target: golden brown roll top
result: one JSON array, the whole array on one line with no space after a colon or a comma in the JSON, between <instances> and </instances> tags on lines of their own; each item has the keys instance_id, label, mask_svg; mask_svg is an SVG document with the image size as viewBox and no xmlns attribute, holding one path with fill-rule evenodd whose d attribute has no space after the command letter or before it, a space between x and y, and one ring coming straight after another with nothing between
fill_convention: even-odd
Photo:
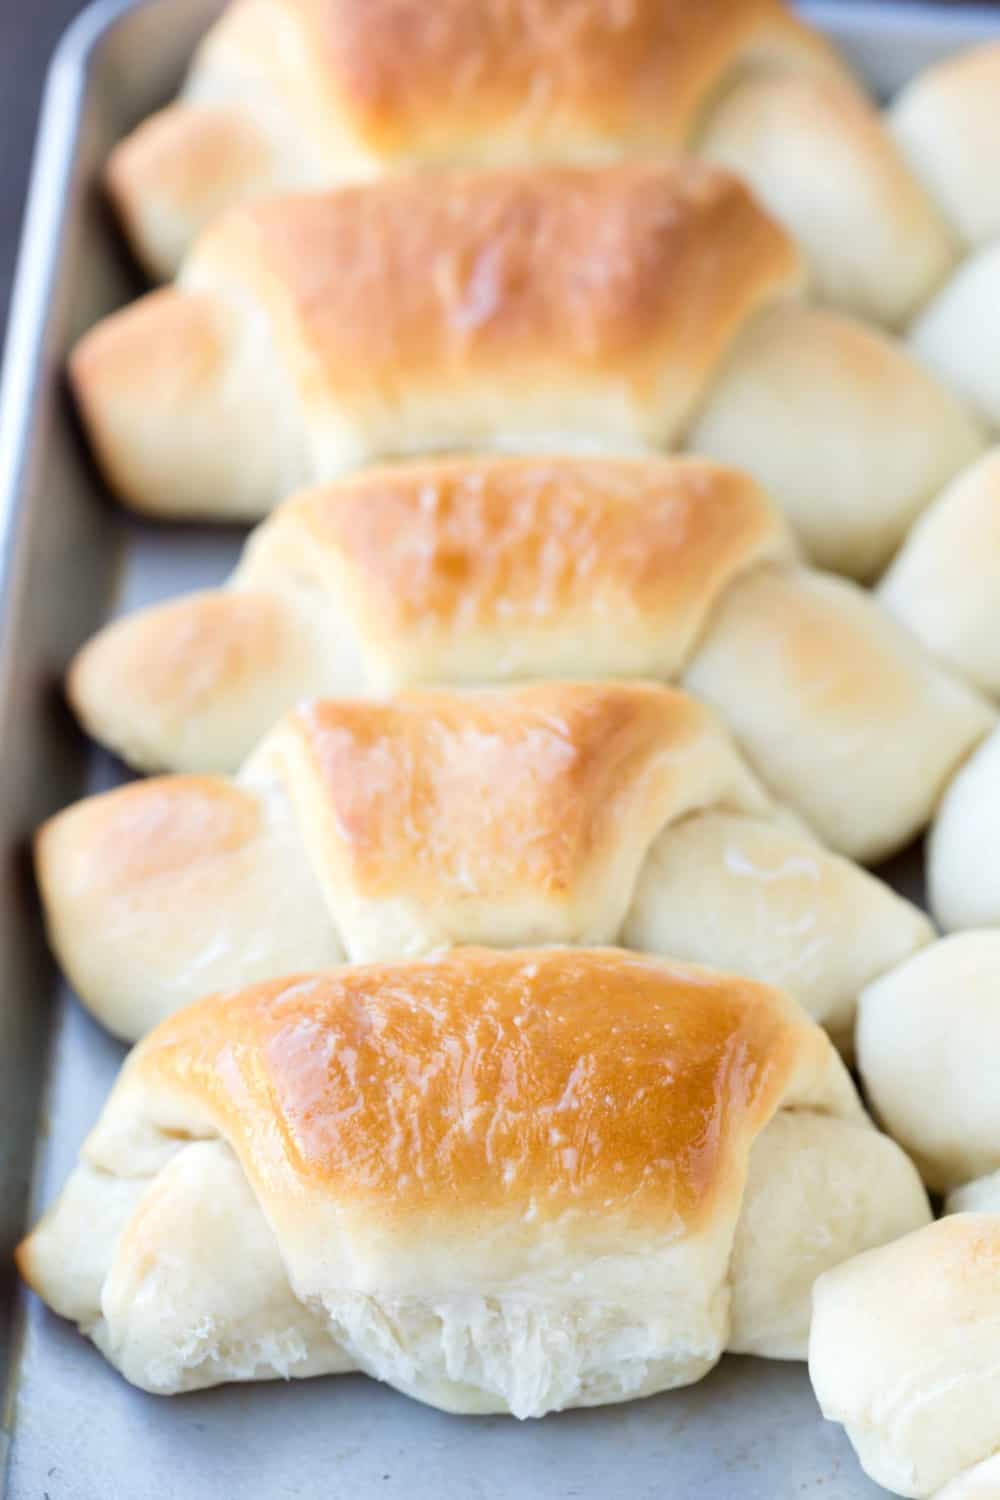
<instances>
[{"instance_id":1,"label":"golden brown roll top","mask_svg":"<svg viewBox=\"0 0 1000 1500\"><path fill-rule=\"evenodd\" d=\"M728 174L692 163L659 162L596 168L515 169L408 177L324 195L271 199L232 212L206 233L186 265L180 289L156 293L99 324L76 347L71 370L85 419L112 486L137 507L167 513L260 515L301 479L324 479L380 457L446 448L570 446L626 450L661 448L677 438L720 354L754 309L795 288L799 271L791 242Z\"/></svg>"},{"instance_id":2,"label":"golden brown roll top","mask_svg":"<svg viewBox=\"0 0 1000 1500\"><path fill-rule=\"evenodd\" d=\"M572 153L598 138L654 148L679 141L696 109L736 60L747 67L795 59L821 69L836 68L832 52L774 0L640 0L623 13L607 0L586 0L570 7L553 0L530 4L492 0L473 9L465 0L444 0L432 17L411 0L294 0L285 9L308 32L338 107L349 120L353 136L382 160L503 152L516 140L545 157L547 143Z\"/></svg>"},{"instance_id":3,"label":"golden brown roll top","mask_svg":"<svg viewBox=\"0 0 1000 1500\"><path fill-rule=\"evenodd\" d=\"M301 697L326 693L389 692L420 682L478 683L523 677L672 676L682 667L727 583L756 562L793 556L788 529L747 476L698 460L584 460L555 457L429 460L364 474L291 500L253 537L230 589L154 608L105 628L76 658L69 676L70 699L87 727L144 768L234 769L284 709Z\"/></svg>"},{"instance_id":4,"label":"golden brown roll top","mask_svg":"<svg viewBox=\"0 0 1000 1500\"><path fill-rule=\"evenodd\" d=\"M299 1240L303 1200L320 1200L375 1241L404 1233L416 1257L439 1237L486 1233L499 1220L505 1238L530 1240L569 1217L593 1254L631 1233L697 1232L739 1193L749 1144L790 1092L805 1103L834 1065L827 1042L776 994L754 984L612 951L497 953L468 950L433 962L350 969L275 983L189 1008L160 1028L136 1054L89 1149L114 1169L119 1125L138 1114L155 1135L189 1119L196 1137L208 1127L231 1143L257 1193L309 1255L309 1233ZM360 1284L376 1276L377 1257L357 1267ZM843 1108L851 1093L838 1077ZM611 1195L616 1213L600 1213Z\"/></svg>"},{"instance_id":5,"label":"golden brown roll top","mask_svg":"<svg viewBox=\"0 0 1000 1500\"><path fill-rule=\"evenodd\" d=\"M59 1311L76 1319L129 1378L155 1391L182 1390L223 1380L360 1368L445 1409L539 1415L554 1408L624 1399L699 1378L730 1340L759 1352L803 1353L810 1279L855 1249L927 1220L926 1202L906 1158L872 1129L828 1040L778 991L699 969L608 950L462 951L436 960L311 973L201 1002L166 1023L132 1053L62 1197L18 1252L22 1274ZM821 1226L804 1206L819 1180Z\"/></svg>"},{"instance_id":6,"label":"golden brown roll top","mask_svg":"<svg viewBox=\"0 0 1000 1500\"><path fill-rule=\"evenodd\" d=\"M553 938L616 932L654 830L705 803L766 812L769 805L707 711L687 696L652 686L566 684L463 699L447 693L427 693L385 704L324 701L303 706L259 750L259 760L280 762L302 829L344 930L354 927L352 949L364 942L348 916L354 902L380 907L398 904L422 906L422 926L438 906L462 905L466 942L476 927L515 938L522 921Z\"/></svg>"},{"instance_id":7,"label":"golden brown roll top","mask_svg":"<svg viewBox=\"0 0 1000 1500\"><path fill-rule=\"evenodd\" d=\"M703 107L726 79L761 66L789 66L819 73L840 71L830 49L774 0L641 0L624 10L606 0L471 3L467 0L443 0L430 11L420 0L243 0L230 6L199 48L182 99L146 122L113 152L108 168L108 184L138 252L157 276L172 275L187 244L215 211L254 193L309 184L330 187L408 166L591 160L679 146L689 137Z\"/></svg>"},{"instance_id":8,"label":"golden brown roll top","mask_svg":"<svg viewBox=\"0 0 1000 1500\"><path fill-rule=\"evenodd\" d=\"M678 428L704 373L751 306L794 280L797 262L787 240L732 177L688 162L630 164L591 170L566 167L415 176L328 194L271 199L231 215L204 235L185 274L185 283L218 286L235 271L288 326L289 345L333 404L407 376L430 385L493 378L497 365L542 375L551 352L557 362L568 357L595 373L610 368L635 392L666 389L660 440Z\"/></svg>"},{"instance_id":9,"label":"golden brown roll top","mask_svg":"<svg viewBox=\"0 0 1000 1500\"><path fill-rule=\"evenodd\" d=\"M704 461L611 460L559 458L433 461L385 470L295 498L253 538L236 576L237 586L264 588L292 563L319 585L338 587L350 611L367 682L387 691L417 680L484 681L501 677L575 675L669 677L685 662L719 599L733 579L760 562L791 560L795 548L779 515L747 475Z\"/></svg>"},{"instance_id":10,"label":"golden brown roll top","mask_svg":"<svg viewBox=\"0 0 1000 1500\"><path fill-rule=\"evenodd\" d=\"M206 777L160 778L89 799L55 816L39 833L36 858L53 940L80 993L115 1031L135 1038L170 1011L215 987L242 985L311 963L396 957L464 943L616 941L647 853L661 829L701 807L768 815L769 802L707 710L678 692L636 684L546 684L493 695L418 694L384 704L334 700L306 705L281 722L248 762L237 783Z\"/></svg>"},{"instance_id":11,"label":"golden brown roll top","mask_svg":"<svg viewBox=\"0 0 1000 1500\"><path fill-rule=\"evenodd\" d=\"M261 201L225 216L204 235L185 266L180 287L148 296L98 325L77 346L70 365L84 420L111 486L132 505L164 515L261 516L298 485L335 478L366 464L434 451L659 452L682 443L763 477L817 559L860 578L880 570L921 508L984 446L977 424L961 402L891 340L842 317L794 306L800 275L792 243L734 179L718 168L676 161L408 176L326 195Z\"/></svg>"},{"instance_id":12,"label":"golden brown roll top","mask_svg":"<svg viewBox=\"0 0 1000 1500\"><path fill-rule=\"evenodd\" d=\"M233 768L269 726L274 711L304 693L377 695L420 683L484 684L527 678L678 676L719 710L763 780L841 852L866 860L885 856L924 827L957 764L994 725L992 709L971 689L947 675L857 586L790 565L795 554L783 524L749 478L704 461L593 461L554 459L428 461L364 475L292 500L255 535L228 591L172 604L107 628L85 649L70 671L70 694L84 723L142 767ZM205 640L198 675L181 670L189 641ZM263 601L260 629L250 629L258 598Z\"/></svg>"},{"instance_id":13,"label":"golden brown roll top","mask_svg":"<svg viewBox=\"0 0 1000 1500\"><path fill-rule=\"evenodd\" d=\"M300 963L396 958L474 942L504 947L533 942L612 943L709 962L783 985L848 1047L857 989L929 940L932 930L920 913L849 863L830 854L775 811L708 711L679 693L647 684L545 684L486 695L410 694L385 704L333 699L303 706L280 723L245 765L237 781L189 776L155 779L87 800L53 818L38 835L38 869L52 940L80 995L114 1031L135 1038L182 1004L215 987L233 987L279 975Z\"/></svg>"}]
</instances>

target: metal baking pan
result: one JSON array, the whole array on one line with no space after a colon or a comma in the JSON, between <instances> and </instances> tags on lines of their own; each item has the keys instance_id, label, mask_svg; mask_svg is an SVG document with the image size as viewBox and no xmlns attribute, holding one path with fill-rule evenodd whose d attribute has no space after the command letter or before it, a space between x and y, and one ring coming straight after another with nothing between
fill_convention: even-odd
<instances>
[{"instance_id":1,"label":"metal baking pan","mask_svg":"<svg viewBox=\"0 0 1000 1500\"><path fill-rule=\"evenodd\" d=\"M0 1375L5 1385L0 1467L9 1500L251 1500L306 1496L334 1500L463 1500L684 1497L768 1500L813 1493L829 1500L869 1500L881 1492L864 1478L840 1430L821 1421L802 1366L728 1357L702 1384L629 1405L568 1413L536 1423L443 1416L359 1376L216 1390L166 1401L132 1390L75 1331L17 1288L9 1253L25 1226L60 1186L119 1066L123 1050L88 1019L56 976L44 944L27 854L32 829L56 807L122 779L122 767L84 743L61 703L59 681L72 650L111 614L224 577L240 543L235 531L157 527L128 518L108 502L87 459L62 385L68 346L87 325L141 290L95 186L100 165L114 141L173 92L196 40L220 9L219 0L102 0L79 16L57 50L47 85L8 339L0 411L0 931L6 984L0 1010ZM889 93L932 59L1000 32L1000 18L986 11L829 3L803 8L847 50L880 94Z\"/></svg>"}]
</instances>

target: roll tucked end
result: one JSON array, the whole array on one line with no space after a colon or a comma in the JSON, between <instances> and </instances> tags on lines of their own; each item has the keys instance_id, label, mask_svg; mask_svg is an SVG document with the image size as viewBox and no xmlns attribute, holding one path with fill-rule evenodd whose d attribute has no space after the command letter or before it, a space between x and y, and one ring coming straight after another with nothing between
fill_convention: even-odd
<instances>
[{"instance_id":1,"label":"roll tucked end","mask_svg":"<svg viewBox=\"0 0 1000 1500\"><path fill-rule=\"evenodd\" d=\"M996 161L1000 148L1000 44L994 43L965 50L920 73L898 96L888 114L888 125L914 170L964 241L971 246L984 244L1000 235L1000 181L996 172L983 170L983 164Z\"/></svg>"},{"instance_id":2,"label":"roll tucked end","mask_svg":"<svg viewBox=\"0 0 1000 1500\"><path fill-rule=\"evenodd\" d=\"M67 676L67 695L77 716L90 734L141 770L233 771L283 711L323 679L323 651L306 618L290 600L268 591L220 590L194 594L113 622L91 639L74 658Z\"/></svg>"},{"instance_id":3,"label":"roll tucked end","mask_svg":"<svg viewBox=\"0 0 1000 1500\"><path fill-rule=\"evenodd\" d=\"M244 198L279 185L269 142L246 111L223 106L196 105L181 100L153 114L113 149L105 169L105 186L136 256L155 281L174 278L185 254L201 229L226 208Z\"/></svg>"},{"instance_id":4,"label":"roll tucked end","mask_svg":"<svg viewBox=\"0 0 1000 1500\"><path fill-rule=\"evenodd\" d=\"M322 894L310 869L298 855L298 837L285 796L262 777L253 791L220 777L164 777L137 782L71 806L43 824L35 840L35 862L51 945L82 1000L109 1030L128 1041L141 1036L192 998L227 986L235 953L246 978L264 980L306 963L321 966L342 960L342 949Z\"/></svg>"},{"instance_id":5,"label":"roll tucked end","mask_svg":"<svg viewBox=\"0 0 1000 1500\"><path fill-rule=\"evenodd\" d=\"M259 367L263 352L251 346L263 331L259 320L241 326L237 312L213 295L173 288L161 288L101 321L78 342L70 358L70 378L84 425L105 479L118 497L138 511L169 518L214 516L220 519L251 519L264 514L272 504L288 446L286 430L274 411L273 358Z\"/></svg>"},{"instance_id":6,"label":"roll tucked end","mask_svg":"<svg viewBox=\"0 0 1000 1500\"><path fill-rule=\"evenodd\" d=\"M731 1352L786 1359L805 1359L808 1346L811 1289L818 1276L862 1250L884 1244L931 1221L930 1205L916 1170L899 1145L870 1128L867 1121L845 1120L806 1111L779 1113L758 1139L751 1154L745 1198L735 1239L732 1262L732 1324L728 1346Z\"/></svg>"},{"instance_id":7,"label":"roll tucked end","mask_svg":"<svg viewBox=\"0 0 1000 1500\"><path fill-rule=\"evenodd\" d=\"M765 311L749 322L735 343L686 441L688 449L749 470L780 505L815 564L866 581L878 575L902 542L915 517L955 474L980 455L985 445L981 431L963 403L892 339L854 319L815 308L784 307Z\"/></svg>"},{"instance_id":8,"label":"roll tucked end","mask_svg":"<svg viewBox=\"0 0 1000 1500\"><path fill-rule=\"evenodd\" d=\"M1000 1044L1000 930L959 933L932 944L865 988L860 998L857 1040L859 1068L872 1106L886 1127L918 1163L929 1186L945 1192L1000 1169L1000 1096L996 1088L996 1059Z\"/></svg>"},{"instance_id":9,"label":"roll tucked end","mask_svg":"<svg viewBox=\"0 0 1000 1500\"><path fill-rule=\"evenodd\" d=\"M1000 1215L959 1214L944 1219L848 1261L822 1276L814 1288L809 1360L810 1375L824 1416L842 1423L868 1475L894 1493L923 1500L944 1490L948 1497L983 1493L965 1485L996 1454L1000 1438L1000 1368L996 1356L1000 1309Z\"/></svg>"},{"instance_id":10,"label":"roll tucked end","mask_svg":"<svg viewBox=\"0 0 1000 1500\"><path fill-rule=\"evenodd\" d=\"M750 73L719 102L698 145L701 153L742 175L772 214L790 230L805 251L816 289L823 301L895 328L903 324L937 287L954 262L956 247L945 225L884 129L879 113L848 79L765 69Z\"/></svg>"},{"instance_id":11,"label":"roll tucked end","mask_svg":"<svg viewBox=\"0 0 1000 1500\"><path fill-rule=\"evenodd\" d=\"M1000 633L996 625L996 610L1000 592L1000 448L996 448L958 477L916 523L877 589L880 601L945 663L990 696L1000 699Z\"/></svg>"},{"instance_id":12,"label":"roll tucked end","mask_svg":"<svg viewBox=\"0 0 1000 1500\"><path fill-rule=\"evenodd\" d=\"M994 732L961 767L944 792L929 837L927 848L927 878L931 911L940 927L947 931L1000 925L1000 731Z\"/></svg>"}]
</instances>

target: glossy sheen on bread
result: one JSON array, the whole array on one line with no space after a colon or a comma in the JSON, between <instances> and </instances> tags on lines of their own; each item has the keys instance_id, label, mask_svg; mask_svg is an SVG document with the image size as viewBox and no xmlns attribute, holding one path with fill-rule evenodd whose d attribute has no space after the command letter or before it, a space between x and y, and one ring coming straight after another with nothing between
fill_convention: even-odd
<instances>
[{"instance_id":1,"label":"glossy sheen on bread","mask_svg":"<svg viewBox=\"0 0 1000 1500\"><path fill-rule=\"evenodd\" d=\"M687 446L744 467L768 485L818 561L865 579L882 568L914 518L983 444L977 423L961 402L891 339L848 318L793 304L803 278L792 242L735 178L717 167L676 159L581 167L512 168L406 176L326 194L256 200L214 222L188 257L178 286L153 293L95 326L72 352L71 373L86 428L110 486L130 505L162 515L259 517L298 485L335 478L366 464L445 451L562 451L634 455Z\"/></svg>"},{"instance_id":2,"label":"glossy sheen on bread","mask_svg":"<svg viewBox=\"0 0 1000 1500\"><path fill-rule=\"evenodd\" d=\"M800 566L780 515L747 476L704 460L598 460L562 457L428 460L364 474L291 499L252 539L229 589L195 595L115 623L86 646L70 670L70 696L85 725L143 768L234 769L283 710L307 695L382 695L416 684L478 685L529 678L674 677L717 709L762 780L838 851L866 861L886 856L925 826L961 760L994 725L995 714L976 692L943 670L861 588Z\"/></svg>"},{"instance_id":3,"label":"glossy sheen on bread","mask_svg":"<svg viewBox=\"0 0 1000 1500\"><path fill-rule=\"evenodd\" d=\"M623 9L609 0L449 1L428 13L420 0L319 0L244 0L229 7L198 49L180 99L152 116L115 149L107 166L106 182L133 246L156 277L172 275L200 230L226 207L281 190L327 188L412 167L601 162L683 147L738 173L802 248L818 299L892 328L910 327L918 352L968 399L995 432L1000 424L994 366L985 350L996 346L1000 260L987 249L1000 221L1000 202L988 168L996 153L1000 47L990 43L938 62L911 80L884 117L824 40L770 0L715 0L711 3L646 0Z\"/></svg>"},{"instance_id":4,"label":"glossy sheen on bread","mask_svg":"<svg viewBox=\"0 0 1000 1500\"><path fill-rule=\"evenodd\" d=\"M197 229L222 208L256 193L306 186L330 187L412 166L525 164L604 160L629 152L658 152L688 143L703 109L727 84L760 67L845 75L830 48L773 0L641 0L624 8L608 0L442 0L430 11L418 0L242 0L230 6L199 48L181 99L145 122L115 150L108 165L107 183L136 248L156 275L170 275Z\"/></svg>"},{"instance_id":5,"label":"glossy sheen on bread","mask_svg":"<svg viewBox=\"0 0 1000 1500\"><path fill-rule=\"evenodd\" d=\"M609 950L460 951L436 961L335 970L210 999L175 1016L133 1052L62 1198L18 1252L22 1273L57 1310L79 1322L132 1381L162 1393L238 1379L360 1368L444 1409L538 1415L555 1408L625 1399L699 1378L729 1343L755 1353L802 1354L812 1277L852 1252L927 1220L927 1206L913 1169L896 1147L873 1131L829 1042L780 992L712 972ZM248 1246L245 1260L230 1269L235 1242ZM796 1142L810 1144L804 1178ZM81 1255L81 1224L92 1238Z\"/></svg>"},{"instance_id":6,"label":"glossy sheen on bread","mask_svg":"<svg viewBox=\"0 0 1000 1500\"><path fill-rule=\"evenodd\" d=\"M37 837L37 864L52 942L82 998L111 1029L132 1039L206 989L238 987L307 964L396 958L466 944L613 943L707 962L784 986L848 1047L857 991L931 938L929 923L878 881L824 849L774 807L706 708L674 690L641 683L546 683L487 694L413 693L382 703L327 699L300 706L268 735L235 780L191 775L152 779L85 801L52 818Z\"/></svg>"}]
</instances>

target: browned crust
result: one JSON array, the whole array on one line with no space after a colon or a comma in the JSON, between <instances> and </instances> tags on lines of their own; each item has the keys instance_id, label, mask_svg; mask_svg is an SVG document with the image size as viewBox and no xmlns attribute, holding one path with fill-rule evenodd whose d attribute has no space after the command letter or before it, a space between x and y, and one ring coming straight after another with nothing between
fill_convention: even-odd
<instances>
[{"instance_id":1,"label":"browned crust","mask_svg":"<svg viewBox=\"0 0 1000 1500\"><path fill-rule=\"evenodd\" d=\"M308 551L334 548L356 581L360 609L379 633L411 640L415 630L551 628L579 613L604 615L620 627L641 623L653 633L676 633L681 650L690 646L699 626L733 577L760 559L791 557L793 549L783 521L753 481L742 472L701 460L475 459L408 464L372 472L304 495L286 504L270 524L274 531L303 529Z\"/></svg>"},{"instance_id":2,"label":"browned crust","mask_svg":"<svg viewBox=\"0 0 1000 1500\"><path fill-rule=\"evenodd\" d=\"M541 950L505 954L469 948L434 961L363 966L286 979L199 1003L174 1016L138 1047L127 1074L128 1088L190 1100L233 1144L260 1193L319 1195L389 1225L420 1216L484 1216L528 1210L542 1220L614 1206L624 1227L700 1223L741 1175L752 1138L775 1110L806 1040L776 993L748 981L608 950Z\"/></svg>"},{"instance_id":3,"label":"browned crust","mask_svg":"<svg viewBox=\"0 0 1000 1500\"><path fill-rule=\"evenodd\" d=\"M402 379L448 390L476 377L509 382L515 371L527 378L582 381L610 373L637 398L655 402L668 378L680 382L689 400L753 308L799 284L798 255L784 231L762 211L739 181L718 169L689 161L629 163L601 168L564 167L416 174L328 194L262 199L210 230L198 253L217 280L241 264L270 307L299 365L298 379L306 399L392 402Z\"/></svg>"},{"instance_id":4,"label":"browned crust","mask_svg":"<svg viewBox=\"0 0 1000 1500\"><path fill-rule=\"evenodd\" d=\"M472 892L497 900L520 891L558 900L571 898L586 873L612 855L637 804L647 810L653 834L657 810L675 793L683 799L694 747L717 730L706 709L681 693L642 684L545 684L511 693L464 698L448 693L419 693L388 703L321 701L301 708L289 720L315 780L317 813L329 829L333 859L349 864L352 888L368 897L449 889L458 904Z\"/></svg>"},{"instance_id":5,"label":"browned crust","mask_svg":"<svg viewBox=\"0 0 1000 1500\"><path fill-rule=\"evenodd\" d=\"M797 66L830 70L836 66L828 48L775 0L602 0L419 0L292 0L288 9L299 16L309 50L320 59L331 95L365 147L379 154L457 155L470 136L488 137L492 130L528 141L576 142L607 138L640 147L682 143L701 104L733 65L745 60L792 57Z\"/></svg>"}]
</instances>

